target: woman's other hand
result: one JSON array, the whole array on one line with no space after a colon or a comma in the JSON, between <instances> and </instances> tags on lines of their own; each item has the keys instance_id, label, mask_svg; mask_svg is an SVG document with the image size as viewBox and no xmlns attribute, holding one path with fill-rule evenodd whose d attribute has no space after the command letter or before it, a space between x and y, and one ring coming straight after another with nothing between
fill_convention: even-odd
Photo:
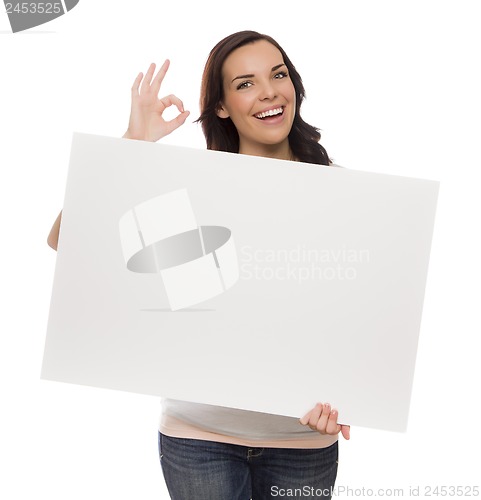
<instances>
[{"instance_id":1,"label":"woman's other hand","mask_svg":"<svg viewBox=\"0 0 481 500\"><path fill-rule=\"evenodd\" d=\"M159 99L158 96L161 84L170 65L170 61L166 60L154 77L155 63L151 64L146 74L140 73L135 80L131 89L131 111L128 129L123 137L126 138L156 142L161 138L169 134L184 123L190 112L185 110L182 101L174 95L170 95ZM166 108L175 105L179 111L179 115L169 121L164 120L162 115Z\"/></svg>"},{"instance_id":2,"label":"woman's other hand","mask_svg":"<svg viewBox=\"0 0 481 500\"><path fill-rule=\"evenodd\" d=\"M312 430L316 430L323 435L327 434L332 435L337 435L340 431L346 440L350 439L350 425L342 425L337 423L338 413L336 409L331 409L330 404L326 403L327 404L318 403L315 407L300 419L300 423L303 425L308 425Z\"/></svg>"}]
</instances>

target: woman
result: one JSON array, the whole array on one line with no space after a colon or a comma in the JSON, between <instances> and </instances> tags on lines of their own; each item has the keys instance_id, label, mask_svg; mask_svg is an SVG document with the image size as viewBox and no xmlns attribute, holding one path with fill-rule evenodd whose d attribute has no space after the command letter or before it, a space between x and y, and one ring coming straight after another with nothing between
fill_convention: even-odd
<instances>
[{"instance_id":1,"label":"woman","mask_svg":"<svg viewBox=\"0 0 481 500\"><path fill-rule=\"evenodd\" d=\"M337 423L338 412L327 404L319 403L300 419L164 399L159 435L159 455L168 490L173 499L222 500L261 499L287 495L291 498L330 498L337 474L338 443L337 438L340 431L347 440L350 436L350 427ZM304 122L299 114L304 95L302 80L284 51L273 38L251 31L243 31L226 37L213 48L207 61L202 80L199 121L202 125L208 149L327 165L332 164L325 150L319 143L320 135L317 129ZM167 60L154 77L155 65L151 65L145 75L139 73L132 87L131 117L124 138L151 141L157 141L183 124L190 113L184 109L182 101L173 95L159 99L158 94L169 65ZM171 105L178 107L179 115L171 121L165 121L161 114ZM57 247L60 214L49 236L49 246Z\"/></svg>"}]
</instances>

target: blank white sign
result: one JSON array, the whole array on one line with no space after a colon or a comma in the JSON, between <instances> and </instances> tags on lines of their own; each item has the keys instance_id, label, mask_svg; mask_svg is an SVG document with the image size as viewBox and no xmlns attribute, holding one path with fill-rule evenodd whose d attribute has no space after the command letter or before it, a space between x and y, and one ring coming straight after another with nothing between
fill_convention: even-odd
<instances>
[{"instance_id":1,"label":"blank white sign","mask_svg":"<svg viewBox=\"0 0 481 500\"><path fill-rule=\"evenodd\" d=\"M239 155L76 133L73 139L41 378L269 413L300 417L319 401L328 401L339 410L340 423L397 431L406 430L439 185L437 181ZM155 236L144 239L143 230Z\"/></svg>"}]
</instances>

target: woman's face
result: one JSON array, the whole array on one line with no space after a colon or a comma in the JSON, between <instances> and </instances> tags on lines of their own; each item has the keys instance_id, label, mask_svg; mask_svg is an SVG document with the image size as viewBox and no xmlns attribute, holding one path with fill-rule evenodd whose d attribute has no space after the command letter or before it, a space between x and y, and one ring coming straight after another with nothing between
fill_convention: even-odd
<instances>
[{"instance_id":1,"label":"woman's face","mask_svg":"<svg viewBox=\"0 0 481 500\"><path fill-rule=\"evenodd\" d=\"M221 104L222 108L218 112L218 116L222 118L230 117L238 131L240 142L239 153L278 157L282 155L289 159L288 135L291 129L295 114L295 89L280 51L268 41L260 40L241 47L233 51L224 62L223 71L224 100Z\"/></svg>"}]
</instances>

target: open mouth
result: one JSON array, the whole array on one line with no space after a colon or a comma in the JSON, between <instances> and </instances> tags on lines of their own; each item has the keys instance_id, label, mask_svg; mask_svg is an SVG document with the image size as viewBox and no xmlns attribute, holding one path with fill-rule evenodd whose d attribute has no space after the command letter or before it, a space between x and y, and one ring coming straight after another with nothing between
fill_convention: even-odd
<instances>
[{"instance_id":1,"label":"open mouth","mask_svg":"<svg viewBox=\"0 0 481 500\"><path fill-rule=\"evenodd\" d=\"M284 110L283 106L273 109L254 115L257 119L263 120L268 119L273 117L277 117L282 115Z\"/></svg>"}]
</instances>

